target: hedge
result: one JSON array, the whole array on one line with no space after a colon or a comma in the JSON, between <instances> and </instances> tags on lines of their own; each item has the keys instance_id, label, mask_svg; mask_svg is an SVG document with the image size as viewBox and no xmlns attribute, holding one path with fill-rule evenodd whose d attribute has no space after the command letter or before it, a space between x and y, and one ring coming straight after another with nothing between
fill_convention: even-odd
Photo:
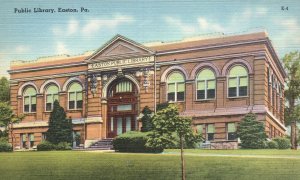
<instances>
[{"instance_id":1,"label":"hedge","mask_svg":"<svg viewBox=\"0 0 300 180\"><path fill-rule=\"evenodd\" d=\"M0 142L0 152L11 152L12 151L12 147L9 143L5 142Z\"/></svg>"},{"instance_id":2,"label":"hedge","mask_svg":"<svg viewBox=\"0 0 300 180\"><path fill-rule=\"evenodd\" d=\"M147 136L151 133L149 132L145 132L131 131L120 135L115 139L113 141L113 145L115 150L121 152L138 152L155 153L159 153L163 151L163 149L156 149L148 147L145 146L146 143L149 137Z\"/></svg>"},{"instance_id":3,"label":"hedge","mask_svg":"<svg viewBox=\"0 0 300 180\"><path fill-rule=\"evenodd\" d=\"M71 150L72 148L69 143L65 142L62 142L56 145L51 143L48 141L42 141L41 143L37 145L37 150L40 151L45 151L60 150Z\"/></svg>"},{"instance_id":4,"label":"hedge","mask_svg":"<svg viewBox=\"0 0 300 180\"><path fill-rule=\"evenodd\" d=\"M278 143L277 142L272 140L273 141L268 141L267 144L267 148L270 149L278 149Z\"/></svg>"},{"instance_id":5,"label":"hedge","mask_svg":"<svg viewBox=\"0 0 300 180\"><path fill-rule=\"evenodd\" d=\"M278 149L289 149L291 146L290 140L286 138L278 137L276 138L274 138L273 141L277 142L278 145Z\"/></svg>"}]
</instances>

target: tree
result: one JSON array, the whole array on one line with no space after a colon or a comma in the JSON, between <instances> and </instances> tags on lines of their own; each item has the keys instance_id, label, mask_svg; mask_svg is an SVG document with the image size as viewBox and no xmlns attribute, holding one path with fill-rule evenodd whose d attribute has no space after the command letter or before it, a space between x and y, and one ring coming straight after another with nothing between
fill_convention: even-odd
<instances>
[{"instance_id":1,"label":"tree","mask_svg":"<svg viewBox=\"0 0 300 180\"><path fill-rule=\"evenodd\" d=\"M284 115L285 115L285 124L291 126L291 141L292 149L297 149L297 124L300 120L300 109L299 104L296 103L300 96L300 54L297 50L296 52L289 52L291 53L285 55L283 59L285 70L286 70L288 75L286 85L285 93L284 93L287 104Z\"/></svg>"},{"instance_id":2,"label":"tree","mask_svg":"<svg viewBox=\"0 0 300 180\"><path fill-rule=\"evenodd\" d=\"M252 113L247 113L243 119L242 119L238 128L237 134L241 141L241 146L242 148L251 149L256 149L265 148L265 144L267 136L265 132L265 128L263 123L256 120L256 115Z\"/></svg>"},{"instance_id":3,"label":"tree","mask_svg":"<svg viewBox=\"0 0 300 180\"><path fill-rule=\"evenodd\" d=\"M181 163L182 179L185 179L185 166L183 152L184 143L188 141L192 141L195 143L201 140L201 136L193 132L192 127L192 120L189 118L179 116L179 112L177 106L173 104L169 104L166 108L160 110L154 115L152 119L153 127L153 131L148 140L146 145L150 147L157 148L165 148L176 143L176 137L174 137L174 132L178 136L180 140L181 158Z\"/></svg>"},{"instance_id":4,"label":"tree","mask_svg":"<svg viewBox=\"0 0 300 180\"><path fill-rule=\"evenodd\" d=\"M65 142L72 143L73 139L72 134L72 121L70 118L66 118L66 114L63 108L63 107L60 106L58 101L56 100L55 100L53 108L53 110L50 115L49 122L49 128L46 134L46 137L48 141L54 144L57 144L61 142Z\"/></svg>"},{"instance_id":5,"label":"tree","mask_svg":"<svg viewBox=\"0 0 300 180\"><path fill-rule=\"evenodd\" d=\"M6 135L8 131L9 132L11 136L11 139L12 145L14 145L14 140L15 138L13 132L13 125L20 122L24 117L24 115L21 115L17 116L13 111L7 102L0 102L0 127L4 127L4 132Z\"/></svg>"},{"instance_id":6,"label":"tree","mask_svg":"<svg viewBox=\"0 0 300 180\"><path fill-rule=\"evenodd\" d=\"M152 130L153 128L152 120L151 119L152 115L152 111L150 110L148 106L144 107L143 111L142 109L143 117L141 118L142 124L141 131L143 132L147 132Z\"/></svg>"},{"instance_id":7,"label":"tree","mask_svg":"<svg viewBox=\"0 0 300 180\"><path fill-rule=\"evenodd\" d=\"M0 102L9 102L10 98L9 86L9 82L6 77L2 77L0 80Z\"/></svg>"}]
</instances>

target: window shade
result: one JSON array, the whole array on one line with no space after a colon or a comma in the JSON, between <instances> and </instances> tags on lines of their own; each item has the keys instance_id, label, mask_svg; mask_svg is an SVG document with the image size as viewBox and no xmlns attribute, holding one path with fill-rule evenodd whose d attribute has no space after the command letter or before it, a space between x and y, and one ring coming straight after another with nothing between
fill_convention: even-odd
<instances>
[{"instance_id":1,"label":"window shade","mask_svg":"<svg viewBox=\"0 0 300 180\"><path fill-rule=\"evenodd\" d=\"M207 81L207 89L215 89L215 81L213 80L209 81Z\"/></svg>"},{"instance_id":2,"label":"window shade","mask_svg":"<svg viewBox=\"0 0 300 180\"><path fill-rule=\"evenodd\" d=\"M178 83L177 86L177 92L184 92L185 88L183 83Z\"/></svg>"},{"instance_id":3,"label":"window shade","mask_svg":"<svg viewBox=\"0 0 300 180\"><path fill-rule=\"evenodd\" d=\"M69 96L69 101L75 101L75 93L73 92L74 93L70 93Z\"/></svg>"},{"instance_id":4,"label":"window shade","mask_svg":"<svg viewBox=\"0 0 300 180\"><path fill-rule=\"evenodd\" d=\"M209 124L207 127L207 133L214 133L215 131L215 129L213 124Z\"/></svg>"},{"instance_id":5,"label":"window shade","mask_svg":"<svg viewBox=\"0 0 300 180\"><path fill-rule=\"evenodd\" d=\"M202 134L203 129L203 125L197 125L196 128L197 126L197 130L198 134Z\"/></svg>"},{"instance_id":6,"label":"window shade","mask_svg":"<svg viewBox=\"0 0 300 180\"><path fill-rule=\"evenodd\" d=\"M174 92L175 92L175 84L173 82L172 84L168 84L168 91L169 93Z\"/></svg>"},{"instance_id":7,"label":"window shade","mask_svg":"<svg viewBox=\"0 0 300 180\"><path fill-rule=\"evenodd\" d=\"M227 126L227 130L229 133L232 132L236 132L236 130L235 123L228 123Z\"/></svg>"},{"instance_id":8,"label":"window shade","mask_svg":"<svg viewBox=\"0 0 300 180\"><path fill-rule=\"evenodd\" d=\"M82 99L82 94L83 93L79 92L75 95L77 95L77 101L81 101Z\"/></svg>"},{"instance_id":9,"label":"window shade","mask_svg":"<svg viewBox=\"0 0 300 180\"><path fill-rule=\"evenodd\" d=\"M229 78L229 87L237 87L237 79L235 78Z\"/></svg>"},{"instance_id":10,"label":"window shade","mask_svg":"<svg viewBox=\"0 0 300 180\"><path fill-rule=\"evenodd\" d=\"M240 77L239 82L240 80L239 85L240 86L248 86L248 78L246 77Z\"/></svg>"},{"instance_id":11,"label":"window shade","mask_svg":"<svg viewBox=\"0 0 300 180\"><path fill-rule=\"evenodd\" d=\"M31 104L36 104L36 97L34 96L32 97L31 98Z\"/></svg>"},{"instance_id":12,"label":"window shade","mask_svg":"<svg viewBox=\"0 0 300 180\"><path fill-rule=\"evenodd\" d=\"M199 81L197 85L197 90L204 90L205 88L205 81Z\"/></svg>"}]
</instances>

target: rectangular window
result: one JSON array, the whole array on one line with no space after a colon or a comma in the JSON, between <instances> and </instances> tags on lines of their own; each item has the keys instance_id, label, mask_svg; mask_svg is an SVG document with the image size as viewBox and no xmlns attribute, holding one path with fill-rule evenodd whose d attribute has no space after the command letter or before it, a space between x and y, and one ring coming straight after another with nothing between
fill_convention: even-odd
<instances>
[{"instance_id":1,"label":"rectangular window","mask_svg":"<svg viewBox=\"0 0 300 180\"><path fill-rule=\"evenodd\" d=\"M34 134L28 134L30 143L30 144L31 149L34 145Z\"/></svg>"},{"instance_id":2,"label":"rectangular window","mask_svg":"<svg viewBox=\"0 0 300 180\"><path fill-rule=\"evenodd\" d=\"M184 101L184 97L185 85L184 83L178 83L177 86L177 101Z\"/></svg>"},{"instance_id":3,"label":"rectangular window","mask_svg":"<svg viewBox=\"0 0 300 180\"><path fill-rule=\"evenodd\" d=\"M235 78L229 78L229 80L228 87L229 85L228 90L228 96L231 97L236 97L237 95L237 79Z\"/></svg>"},{"instance_id":4,"label":"rectangular window","mask_svg":"<svg viewBox=\"0 0 300 180\"><path fill-rule=\"evenodd\" d=\"M83 105L83 96L81 92L80 92L76 94L77 98L77 109L82 109Z\"/></svg>"},{"instance_id":5,"label":"rectangular window","mask_svg":"<svg viewBox=\"0 0 300 180\"><path fill-rule=\"evenodd\" d=\"M75 109L75 101L76 97L75 96L75 92L70 92L69 95L69 109Z\"/></svg>"},{"instance_id":6,"label":"rectangular window","mask_svg":"<svg viewBox=\"0 0 300 180\"><path fill-rule=\"evenodd\" d=\"M207 99L214 99L215 97L215 80L211 80L207 81Z\"/></svg>"},{"instance_id":7,"label":"rectangular window","mask_svg":"<svg viewBox=\"0 0 300 180\"><path fill-rule=\"evenodd\" d=\"M24 112L29 112L29 106L30 102L29 101L29 97L24 97Z\"/></svg>"},{"instance_id":8,"label":"rectangular window","mask_svg":"<svg viewBox=\"0 0 300 180\"><path fill-rule=\"evenodd\" d=\"M205 81L198 81L197 86L197 99L202 100L200 99L205 99Z\"/></svg>"},{"instance_id":9,"label":"rectangular window","mask_svg":"<svg viewBox=\"0 0 300 180\"><path fill-rule=\"evenodd\" d=\"M173 82L172 84L168 84L168 101L175 101L175 85Z\"/></svg>"},{"instance_id":10,"label":"rectangular window","mask_svg":"<svg viewBox=\"0 0 300 180\"><path fill-rule=\"evenodd\" d=\"M227 139L230 140L236 140L237 136L236 138L236 128L235 123L228 123L227 126Z\"/></svg>"},{"instance_id":11,"label":"rectangular window","mask_svg":"<svg viewBox=\"0 0 300 180\"><path fill-rule=\"evenodd\" d=\"M117 111L131 111L132 109L132 105L131 104L128 104L124 105L118 105L117 107Z\"/></svg>"},{"instance_id":12,"label":"rectangular window","mask_svg":"<svg viewBox=\"0 0 300 180\"><path fill-rule=\"evenodd\" d=\"M239 80L239 96L247 96L248 79L247 77L240 77Z\"/></svg>"},{"instance_id":13,"label":"rectangular window","mask_svg":"<svg viewBox=\"0 0 300 180\"><path fill-rule=\"evenodd\" d=\"M126 117L126 132L131 131L131 117Z\"/></svg>"},{"instance_id":14,"label":"rectangular window","mask_svg":"<svg viewBox=\"0 0 300 180\"><path fill-rule=\"evenodd\" d=\"M197 128L197 132L198 134L202 135L203 129L203 125L197 125L196 128Z\"/></svg>"},{"instance_id":15,"label":"rectangular window","mask_svg":"<svg viewBox=\"0 0 300 180\"><path fill-rule=\"evenodd\" d=\"M214 124L208 124L207 127L206 131L207 129L207 140L209 141L213 141L214 140L214 136L215 130Z\"/></svg>"}]
</instances>

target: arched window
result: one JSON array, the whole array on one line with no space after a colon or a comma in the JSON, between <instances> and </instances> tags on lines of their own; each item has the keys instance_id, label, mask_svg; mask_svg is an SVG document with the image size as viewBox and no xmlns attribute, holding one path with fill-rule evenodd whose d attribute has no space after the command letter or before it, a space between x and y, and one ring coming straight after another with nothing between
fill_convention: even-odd
<instances>
[{"instance_id":1,"label":"arched window","mask_svg":"<svg viewBox=\"0 0 300 180\"><path fill-rule=\"evenodd\" d=\"M25 113L36 112L36 92L35 88L34 88L30 86L26 88L23 94L24 102L23 100L24 111Z\"/></svg>"},{"instance_id":2,"label":"arched window","mask_svg":"<svg viewBox=\"0 0 300 180\"><path fill-rule=\"evenodd\" d=\"M68 99L69 97L68 105L68 109L72 110L81 109L82 109L83 105L83 98L82 91L82 87L79 83L75 82L74 82L69 86L68 93Z\"/></svg>"},{"instance_id":3,"label":"arched window","mask_svg":"<svg viewBox=\"0 0 300 180\"><path fill-rule=\"evenodd\" d=\"M52 111L53 109L53 105L55 100L58 100L58 88L57 86L52 84L53 85L48 86L45 93L46 101L46 111Z\"/></svg>"},{"instance_id":4,"label":"arched window","mask_svg":"<svg viewBox=\"0 0 300 180\"><path fill-rule=\"evenodd\" d=\"M196 82L197 90L197 100L214 99L215 97L215 88L216 86L215 75L212 70L208 69L203 69L202 72L201 70L197 76Z\"/></svg>"},{"instance_id":5,"label":"arched window","mask_svg":"<svg viewBox=\"0 0 300 180\"><path fill-rule=\"evenodd\" d=\"M228 97L240 97L247 96L248 94L248 75L247 71L244 66L238 65L236 66L235 66L229 71L228 84Z\"/></svg>"},{"instance_id":6,"label":"arched window","mask_svg":"<svg viewBox=\"0 0 300 180\"><path fill-rule=\"evenodd\" d=\"M116 86L116 93L128 92L132 92L132 83L128 81L121 81L123 82L119 82Z\"/></svg>"},{"instance_id":7,"label":"arched window","mask_svg":"<svg viewBox=\"0 0 300 180\"><path fill-rule=\"evenodd\" d=\"M168 76L167 81L167 97L168 101L173 101L175 102L180 101L184 101L185 91L185 87L184 78L182 74L178 72L173 72Z\"/></svg>"}]
</instances>

